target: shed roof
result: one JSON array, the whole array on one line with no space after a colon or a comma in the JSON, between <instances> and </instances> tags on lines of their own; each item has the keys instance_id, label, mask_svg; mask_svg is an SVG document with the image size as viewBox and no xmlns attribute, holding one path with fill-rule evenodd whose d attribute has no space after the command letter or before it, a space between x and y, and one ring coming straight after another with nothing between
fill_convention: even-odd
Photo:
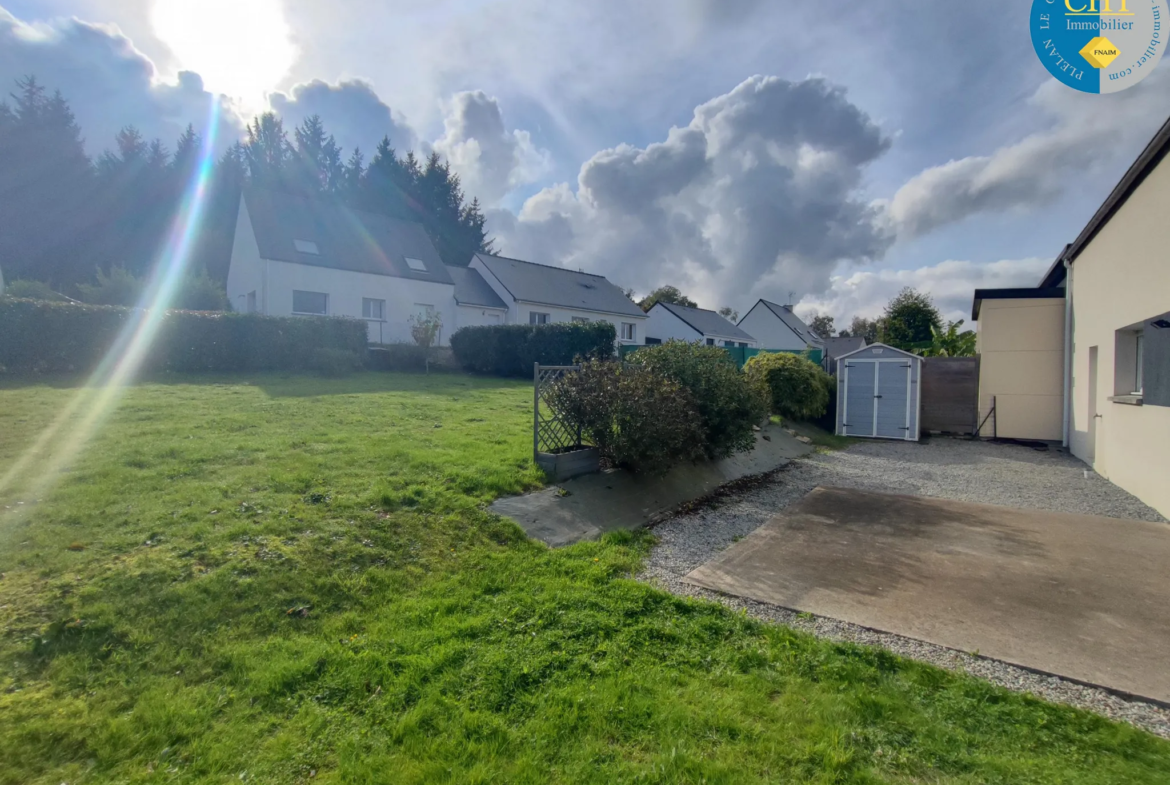
<instances>
[{"instance_id":1,"label":"shed roof","mask_svg":"<svg viewBox=\"0 0 1170 785\"><path fill-rule=\"evenodd\" d=\"M823 340L795 314L791 307L774 303L761 298L760 302L790 328L805 343L820 346Z\"/></svg>"},{"instance_id":2,"label":"shed roof","mask_svg":"<svg viewBox=\"0 0 1170 785\"><path fill-rule=\"evenodd\" d=\"M646 318L646 314L617 287L602 276L573 270L487 254L479 253L475 257L495 276L515 300L532 303L641 318Z\"/></svg>"},{"instance_id":3,"label":"shed roof","mask_svg":"<svg viewBox=\"0 0 1170 785\"><path fill-rule=\"evenodd\" d=\"M859 353L874 349L879 349L884 350L886 349L917 361L923 360L922 356L880 342L876 342L838 356L837 359L840 361Z\"/></svg>"},{"instance_id":4,"label":"shed roof","mask_svg":"<svg viewBox=\"0 0 1170 785\"><path fill-rule=\"evenodd\" d=\"M471 268L452 266L447 266L447 271L454 281L455 285L454 297L457 304L503 309L507 308L506 304L484 279L477 270Z\"/></svg>"},{"instance_id":5,"label":"shed roof","mask_svg":"<svg viewBox=\"0 0 1170 785\"><path fill-rule=\"evenodd\" d=\"M436 282L451 285L453 281L433 244L420 224L353 209L334 202L263 189L251 189L243 195L262 259L266 259L340 270ZM423 270L412 269L407 262L408 258L422 261ZM315 247L317 253L304 250Z\"/></svg>"},{"instance_id":6,"label":"shed roof","mask_svg":"<svg viewBox=\"0 0 1170 785\"><path fill-rule=\"evenodd\" d=\"M704 336L713 335L728 338L734 338L739 341L755 341L756 339L715 311L679 305L670 303L658 302L653 308L661 307L673 314Z\"/></svg>"}]
</instances>

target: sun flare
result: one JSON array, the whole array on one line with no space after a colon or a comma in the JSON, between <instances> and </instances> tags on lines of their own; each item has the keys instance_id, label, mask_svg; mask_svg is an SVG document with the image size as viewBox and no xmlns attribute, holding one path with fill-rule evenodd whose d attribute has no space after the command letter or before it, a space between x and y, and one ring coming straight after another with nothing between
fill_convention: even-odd
<instances>
[{"instance_id":1,"label":"sun flare","mask_svg":"<svg viewBox=\"0 0 1170 785\"><path fill-rule=\"evenodd\" d=\"M291 67L296 56L290 29L285 19L282 0L154 0L151 18L152 26L156 34L174 53L182 69L198 72L208 90L222 93L246 103L262 103L265 93L274 89Z\"/></svg>"}]
</instances>

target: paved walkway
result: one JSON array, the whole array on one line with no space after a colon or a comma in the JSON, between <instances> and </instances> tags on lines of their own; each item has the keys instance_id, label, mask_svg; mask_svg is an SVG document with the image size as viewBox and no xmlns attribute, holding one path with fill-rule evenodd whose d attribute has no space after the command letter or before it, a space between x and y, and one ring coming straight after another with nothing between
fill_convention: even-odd
<instances>
[{"instance_id":1,"label":"paved walkway","mask_svg":"<svg viewBox=\"0 0 1170 785\"><path fill-rule=\"evenodd\" d=\"M709 495L726 483L775 470L812 451L812 447L798 441L778 426L768 425L757 436L757 446L753 451L736 455L723 461L681 465L662 478L637 477L620 469L576 478L531 494L497 500L489 507L493 512L515 520L528 535L555 547L595 538L608 531L637 529L668 514L684 504Z\"/></svg>"},{"instance_id":2,"label":"paved walkway","mask_svg":"<svg viewBox=\"0 0 1170 785\"><path fill-rule=\"evenodd\" d=\"M819 488L687 576L685 580L702 587L926 641L1170 704L1170 540L1170 529L1165 524L832 488Z\"/></svg>"}]
</instances>

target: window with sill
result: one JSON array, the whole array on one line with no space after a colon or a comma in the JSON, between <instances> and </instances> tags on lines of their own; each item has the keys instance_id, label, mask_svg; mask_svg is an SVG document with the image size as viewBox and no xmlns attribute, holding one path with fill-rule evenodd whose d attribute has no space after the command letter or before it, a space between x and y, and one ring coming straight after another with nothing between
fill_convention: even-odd
<instances>
[{"instance_id":1,"label":"window with sill","mask_svg":"<svg viewBox=\"0 0 1170 785\"><path fill-rule=\"evenodd\" d=\"M1116 331L1114 350L1114 394L1110 399L1115 403L1132 404L1144 406L1170 406L1170 312Z\"/></svg>"},{"instance_id":2,"label":"window with sill","mask_svg":"<svg viewBox=\"0 0 1170 785\"><path fill-rule=\"evenodd\" d=\"M544 325L549 323L549 313L530 312L530 325Z\"/></svg>"},{"instance_id":3,"label":"window with sill","mask_svg":"<svg viewBox=\"0 0 1170 785\"><path fill-rule=\"evenodd\" d=\"M364 319L382 321L385 317L385 300L377 299L363 298L362 303L362 315Z\"/></svg>"},{"instance_id":4,"label":"window with sill","mask_svg":"<svg viewBox=\"0 0 1170 785\"><path fill-rule=\"evenodd\" d=\"M628 341L636 341L636 325L632 323L621 323L621 340Z\"/></svg>"},{"instance_id":5,"label":"window with sill","mask_svg":"<svg viewBox=\"0 0 1170 785\"><path fill-rule=\"evenodd\" d=\"M327 315L328 305L328 297L326 293L293 290L292 310L294 314L307 315Z\"/></svg>"}]
</instances>

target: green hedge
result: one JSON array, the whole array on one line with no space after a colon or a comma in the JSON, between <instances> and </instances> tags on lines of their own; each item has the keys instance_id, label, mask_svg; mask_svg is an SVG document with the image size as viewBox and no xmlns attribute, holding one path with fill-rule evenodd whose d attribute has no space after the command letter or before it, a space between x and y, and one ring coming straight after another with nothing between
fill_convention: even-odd
<instances>
[{"instance_id":1,"label":"green hedge","mask_svg":"<svg viewBox=\"0 0 1170 785\"><path fill-rule=\"evenodd\" d=\"M787 418L797 420L815 420L824 415L829 403L833 380L818 364L797 355L784 353L761 353L750 359L743 370L750 381L765 390L769 399L772 412Z\"/></svg>"},{"instance_id":2,"label":"green hedge","mask_svg":"<svg viewBox=\"0 0 1170 785\"><path fill-rule=\"evenodd\" d=\"M503 325L461 328L451 336L451 346L457 360L468 371L501 376L532 377L534 363L545 365L571 365L578 359L606 358L613 355L616 336L615 326L608 322L537 325Z\"/></svg>"},{"instance_id":3,"label":"green hedge","mask_svg":"<svg viewBox=\"0 0 1170 785\"><path fill-rule=\"evenodd\" d=\"M342 353L351 355L355 364L360 364L366 355L367 335L365 322L341 318L273 317L251 314L169 311L160 319L159 330L144 361L144 370L188 372L283 370L318 370L317 364L327 357L329 367L321 370L335 373ZM0 302L0 369L12 373L88 372L97 366L125 327L141 314L137 309L3 298Z\"/></svg>"}]
</instances>

